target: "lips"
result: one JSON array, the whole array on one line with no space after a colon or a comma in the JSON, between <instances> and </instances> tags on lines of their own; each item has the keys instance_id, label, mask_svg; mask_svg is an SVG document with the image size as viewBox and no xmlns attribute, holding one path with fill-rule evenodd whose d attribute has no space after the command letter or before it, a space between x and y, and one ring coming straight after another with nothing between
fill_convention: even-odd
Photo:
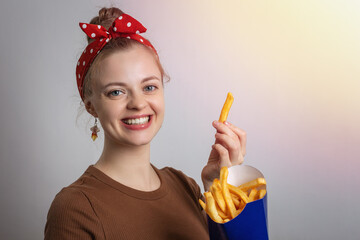
<instances>
[{"instance_id":1,"label":"lips","mask_svg":"<svg viewBox=\"0 0 360 240\"><path fill-rule=\"evenodd\" d=\"M127 124L130 125L135 125L144 124L148 122L150 118L150 116L144 116L146 117L136 118L130 119L132 118L127 119L123 119L122 121Z\"/></svg>"},{"instance_id":2,"label":"lips","mask_svg":"<svg viewBox=\"0 0 360 240\"><path fill-rule=\"evenodd\" d=\"M121 120L122 125L131 130L142 130L147 128L151 125L152 121L152 115L148 115L145 114L141 115L136 115L125 118Z\"/></svg>"}]
</instances>

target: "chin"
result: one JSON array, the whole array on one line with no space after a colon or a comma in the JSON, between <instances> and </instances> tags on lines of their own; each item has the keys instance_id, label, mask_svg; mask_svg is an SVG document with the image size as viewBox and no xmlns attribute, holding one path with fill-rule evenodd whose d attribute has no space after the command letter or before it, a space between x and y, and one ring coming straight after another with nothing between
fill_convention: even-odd
<instances>
[{"instance_id":1,"label":"chin","mask_svg":"<svg viewBox=\"0 0 360 240\"><path fill-rule=\"evenodd\" d=\"M131 146L143 146L148 145L150 144L152 139L136 139L132 140L130 139L124 143L126 144L124 145Z\"/></svg>"},{"instance_id":2,"label":"chin","mask_svg":"<svg viewBox=\"0 0 360 240\"><path fill-rule=\"evenodd\" d=\"M135 133L134 133L126 140L128 144L136 146L138 146L150 144L153 139L154 139L161 127L162 126L158 126L155 128L149 129Z\"/></svg>"},{"instance_id":3,"label":"chin","mask_svg":"<svg viewBox=\"0 0 360 240\"><path fill-rule=\"evenodd\" d=\"M133 134L124 139L124 138L120 140L119 138L119 140L127 145L132 146L141 146L150 144L153 138L155 137L156 133L152 132L153 133L148 132L144 132L140 133L140 132L136 134Z\"/></svg>"}]
</instances>

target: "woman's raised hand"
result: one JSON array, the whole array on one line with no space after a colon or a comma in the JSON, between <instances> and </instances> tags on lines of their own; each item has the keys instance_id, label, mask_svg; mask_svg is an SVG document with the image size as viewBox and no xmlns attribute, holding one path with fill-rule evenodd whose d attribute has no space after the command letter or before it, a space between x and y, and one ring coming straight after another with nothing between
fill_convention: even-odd
<instances>
[{"instance_id":1,"label":"woman's raised hand","mask_svg":"<svg viewBox=\"0 0 360 240\"><path fill-rule=\"evenodd\" d=\"M229 167L240 164L244 161L244 157L246 153L246 132L243 130L228 122L222 123L218 121L214 121L212 124L217 131L215 135L215 142L212 147L207 164L204 167L201 175L204 186L205 191L208 191L212 183L213 179L219 178L220 169L224 166Z\"/></svg>"}]
</instances>

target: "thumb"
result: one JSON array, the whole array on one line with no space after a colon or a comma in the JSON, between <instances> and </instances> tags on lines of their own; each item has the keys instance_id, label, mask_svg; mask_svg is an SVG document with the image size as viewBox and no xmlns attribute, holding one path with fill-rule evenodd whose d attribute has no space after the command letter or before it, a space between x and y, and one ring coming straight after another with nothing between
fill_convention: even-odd
<instances>
[{"instance_id":1,"label":"thumb","mask_svg":"<svg viewBox=\"0 0 360 240\"><path fill-rule=\"evenodd\" d=\"M219 155L218 166L219 164L219 169L220 169L225 166L228 167L232 166L231 165L231 163L228 151L225 147L220 144L215 143L212 147L215 151L216 150Z\"/></svg>"}]
</instances>

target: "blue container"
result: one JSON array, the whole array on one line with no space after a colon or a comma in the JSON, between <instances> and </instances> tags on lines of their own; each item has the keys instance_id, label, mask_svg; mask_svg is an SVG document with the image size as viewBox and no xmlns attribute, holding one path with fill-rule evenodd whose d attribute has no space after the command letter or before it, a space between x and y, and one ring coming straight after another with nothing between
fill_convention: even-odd
<instances>
[{"instance_id":1,"label":"blue container","mask_svg":"<svg viewBox=\"0 0 360 240\"><path fill-rule=\"evenodd\" d=\"M267 207L267 193L264 198L248 203L240 214L230 221L223 224L216 223L208 216L208 222L210 238L212 240L268 240ZM229 172L228 183L237 186L241 185L243 183L250 181L259 177L264 177L260 171L250 166L242 165L229 167Z\"/></svg>"}]
</instances>

